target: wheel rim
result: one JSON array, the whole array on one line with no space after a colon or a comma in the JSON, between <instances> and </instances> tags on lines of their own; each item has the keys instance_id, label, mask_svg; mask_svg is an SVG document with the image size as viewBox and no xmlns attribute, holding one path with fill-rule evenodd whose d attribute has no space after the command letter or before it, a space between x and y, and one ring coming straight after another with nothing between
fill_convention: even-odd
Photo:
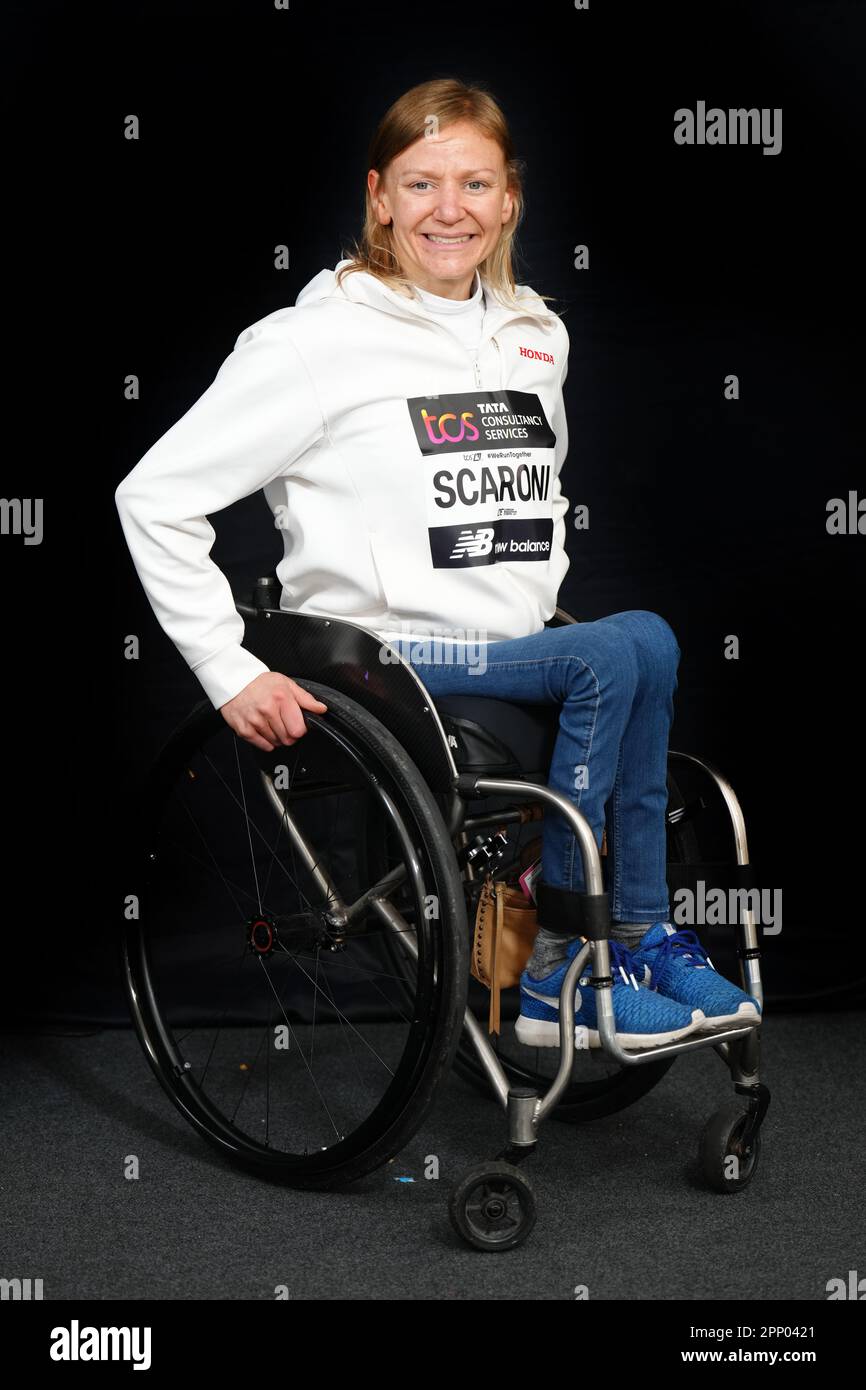
<instances>
[{"instance_id":1,"label":"wheel rim","mask_svg":"<svg viewBox=\"0 0 866 1390\"><path fill-rule=\"evenodd\" d=\"M750 1177L758 1160L760 1140L760 1132L755 1133L748 1148L744 1148L743 1140L748 1117L747 1113L736 1125L732 1131L726 1149L726 1156L736 1157L738 1161L738 1175L734 1182L740 1182Z\"/></svg>"},{"instance_id":2,"label":"wheel rim","mask_svg":"<svg viewBox=\"0 0 866 1390\"><path fill-rule=\"evenodd\" d=\"M305 737L267 756L236 737L214 710L164 757L155 777L147 813L149 870L140 923L129 923L126 938L128 984L137 1026L159 1080L193 1124L235 1157L289 1174L322 1174L358 1154L397 1123L428 1060L443 987L441 934L430 910L440 887L416 821L386 768L333 720L310 720ZM387 867L402 874L402 883L373 895L350 841L342 844L338 831L362 821L370 804L388 818L402 860ZM395 924L418 954L399 950L399 974L390 948ZM296 839L299 832L311 852L306 863Z\"/></svg>"},{"instance_id":3,"label":"wheel rim","mask_svg":"<svg viewBox=\"0 0 866 1390\"><path fill-rule=\"evenodd\" d=\"M526 1217L526 1198L519 1185L502 1178L483 1178L474 1184L464 1198L464 1214L467 1227L472 1236L486 1244L497 1244L511 1239L522 1230Z\"/></svg>"}]
</instances>

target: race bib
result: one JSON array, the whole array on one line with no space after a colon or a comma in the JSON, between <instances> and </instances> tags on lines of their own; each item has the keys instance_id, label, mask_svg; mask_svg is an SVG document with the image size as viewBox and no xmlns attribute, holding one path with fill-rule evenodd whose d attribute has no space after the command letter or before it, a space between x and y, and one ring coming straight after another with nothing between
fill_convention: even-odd
<instances>
[{"instance_id":1,"label":"race bib","mask_svg":"<svg viewBox=\"0 0 866 1390\"><path fill-rule=\"evenodd\" d=\"M555 437L536 394L513 390L487 395L481 390L406 400L422 459L427 522L433 568L453 568L513 561L546 561L550 558L553 530L551 495L554 479Z\"/></svg>"}]
</instances>

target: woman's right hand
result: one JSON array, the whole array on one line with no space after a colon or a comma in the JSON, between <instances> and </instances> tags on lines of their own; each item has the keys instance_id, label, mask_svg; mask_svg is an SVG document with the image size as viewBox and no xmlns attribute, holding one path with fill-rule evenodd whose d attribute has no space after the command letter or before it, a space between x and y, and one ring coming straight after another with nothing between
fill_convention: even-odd
<instances>
[{"instance_id":1,"label":"woman's right hand","mask_svg":"<svg viewBox=\"0 0 866 1390\"><path fill-rule=\"evenodd\" d=\"M264 751L271 752L279 745L292 745L308 731L301 711L305 709L317 713L326 712L327 706L290 678L278 672L264 672L247 685L239 694L220 708L220 713L236 734Z\"/></svg>"}]
</instances>

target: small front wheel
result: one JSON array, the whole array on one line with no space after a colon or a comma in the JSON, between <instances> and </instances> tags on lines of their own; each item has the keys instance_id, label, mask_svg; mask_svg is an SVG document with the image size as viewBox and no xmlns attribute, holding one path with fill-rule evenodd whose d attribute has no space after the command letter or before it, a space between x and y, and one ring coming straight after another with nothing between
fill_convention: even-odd
<instances>
[{"instance_id":1,"label":"small front wheel","mask_svg":"<svg viewBox=\"0 0 866 1390\"><path fill-rule=\"evenodd\" d=\"M710 1117L700 1139L699 1156L702 1171L709 1185L716 1191L727 1193L739 1192L750 1183L756 1171L761 1151L761 1138L759 1129L747 1145L744 1139L748 1114L737 1101L731 1101Z\"/></svg>"},{"instance_id":2,"label":"small front wheel","mask_svg":"<svg viewBox=\"0 0 866 1390\"><path fill-rule=\"evenodd\" d=\"M534 1192L529 1182L518 1169L504 1162L494 1162L472 1169L453 1189L449 1204L449 1214L453 1227L462 1238L477 1249L488 1251L500 1251L514 1248L525 1240L535 1225L537 1213Z\"/></svg>"}]
</instances>

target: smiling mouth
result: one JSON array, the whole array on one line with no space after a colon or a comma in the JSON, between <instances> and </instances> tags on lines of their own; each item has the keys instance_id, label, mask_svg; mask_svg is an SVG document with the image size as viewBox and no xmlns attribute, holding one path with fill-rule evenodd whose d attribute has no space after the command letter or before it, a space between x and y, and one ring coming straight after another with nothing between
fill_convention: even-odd
<instances>
[{"instance_id":1,"label":"smiling mouth","mask_svg":"<svg viewBox=\"0 0 866 1390\"><path fill-rule=\"evenodd\" d=\"M459 236L440 236L436 234L422 233L421 235L432 244L446 246L457 246L467 244L477 234L463 234Z\"/></svg>"}]
</instances>

